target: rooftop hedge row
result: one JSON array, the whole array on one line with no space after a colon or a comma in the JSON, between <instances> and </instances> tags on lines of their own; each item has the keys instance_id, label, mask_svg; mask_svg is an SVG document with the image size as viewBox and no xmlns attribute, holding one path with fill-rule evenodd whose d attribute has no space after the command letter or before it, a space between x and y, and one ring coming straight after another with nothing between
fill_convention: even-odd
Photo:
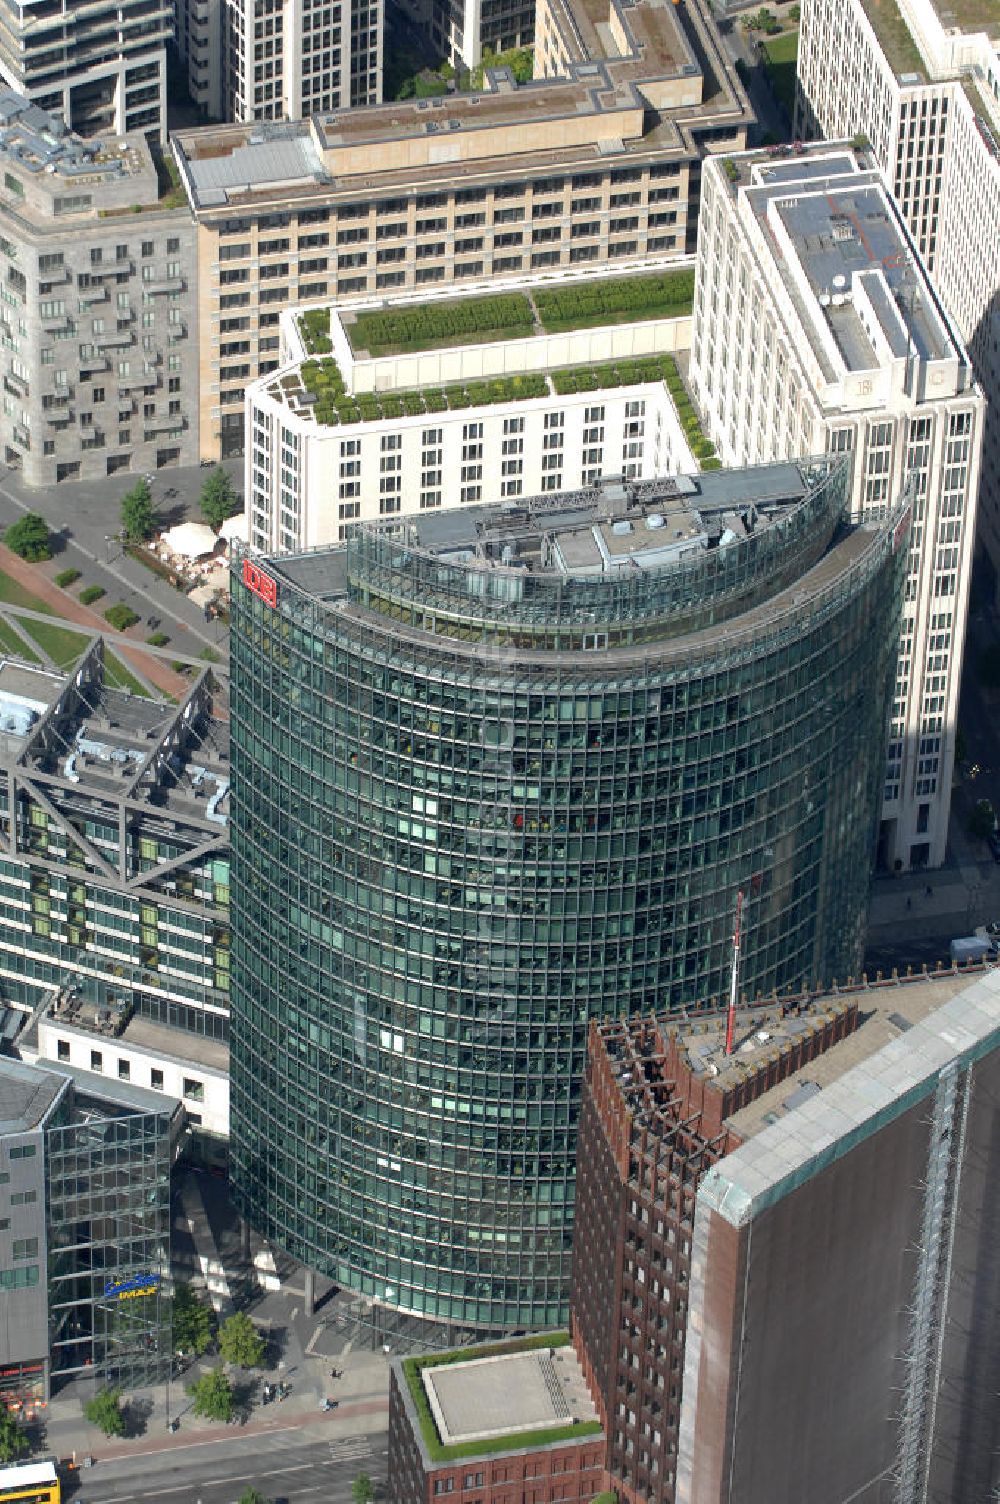
<instances>
[{"instance_id":1,"label":"rooftop hedge row","mask_svg":"<svg viewBox=\"0 0 1000 1504\"><path fill-rule=\"evenodd\" d=\"M437 344L457 343L466 338L472 342L500 335L507 338L525 337L533 333L533 315L530 302L523 294L513 293L399 307L395 309L361 311L347 327L353 348L366 350L373 356L430 348Z\"/></svg>"},{"instance_id":2,"label":"rooftop hedge row","mask_svg":"<svg viewBox=\"0 0 1000 1504\"><path fill-rule=\"evenodd\" d=\"M691 269L666 273L579 283L535 290L534 298L540 322L547 333L610 322L640 320L657 317L678 317L690 313L693 302L694 274Z\"/></svg>"}]
</instances>

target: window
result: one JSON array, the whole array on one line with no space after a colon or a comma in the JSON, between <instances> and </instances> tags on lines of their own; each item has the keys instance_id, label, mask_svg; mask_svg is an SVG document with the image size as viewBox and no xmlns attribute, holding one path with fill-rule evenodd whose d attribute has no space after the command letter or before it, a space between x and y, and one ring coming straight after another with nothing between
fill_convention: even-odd
<instances>
[{"instance_id":1,"label":"window","mask_svg":"<svg viewBox=\"0 0 1000 1504\"><path fill-rule=\"evenodd\" d=\"M130 1063L127 1059L118 1058L118 1079L125 1081L130 1081Z\"/></svg>"},{"instance_id":2,"label":"window","mask_svg":"<svg viewBox=\"0 0 1000 1504\"><path fill-rule=\"evenodd\" d=\"M70 1045L68 1040L62 1039L57 1040L57 1060L63 1062L68 1062L70 1058Z\"/></svg>"},{"instance_id":3,"label":"window","mask_svg":"<svg viewBox=\"0 0 1000 1504\"><path fill-rule=\"evenodd\" d=\"M9 1290L37 1286L39 1274L38 1265L32 1265L14 1270L6 1270L0 1271L0 1288Z\"/></svg>"},{"instance_id":4,"label":"window","mask_svg":"<svg viewBox=\"0 0 1000 1504\"><path fill-rule=\"evenodd\" d=\"M197 1102L204 1102L204 1084L196 1079L190 1078L183 1078L182 1096L186 1099Z\"/></svg>"},{"instance_id":5,"label":"window","mask_svg":"<svg viewBox=\"0 0 1000 1504\"><path fill-rule=\"evenodd\" d=\"M91 1050L90 1055L90 1067L92 1071L99 1072L103 1072L103 1055L101 1051L95 1050Z\"/></svg>"},{"instance_id":6,"label":"window","mask_svg":"<svg viewBox=\"0 0 1000 1504\"><path fill-rule=\"evenodd\" d=\"M153 1089L162 1090L164 1085L164 1074L162 1069L155 1068L151 1068L150 1077L150 1084Z\"/></svg>"},{"instance_id":7,"label":"window","mask_svg":"<svg viewBox=\"0 0 1000 1504\"><path fill-rule=\"evenodd\" d=\"M32 1158L36 1153L36 1144L20 1144L12 1147L9 1152L9 1157L11 1160ZM10 1178L6 1174L0 1178L0 1183L5 1183Z\"/></svg>"},{"instance_id":8,"label":"window","mask_svg":"<svg viewBox=\"0 0 1000 1504\"><path fill-rule=\"evenodd\" d=\"M38 1256L38 1238L36 1236L27 1238L13 1240L13 1257L15 1261L22 1261Z\"/></svg>"},{"instance_id":9,"label":"window","mask_svg":"<svg viewBox=\"0 0 1000 1504\"><path fill-rule=\"evenodd\" d=\"M35 1203L37 1200L37 1191L33 1189L20 1192L15 1192L10 1195L10 1203L12 1207Z\"/></svg>"}]
</instances>

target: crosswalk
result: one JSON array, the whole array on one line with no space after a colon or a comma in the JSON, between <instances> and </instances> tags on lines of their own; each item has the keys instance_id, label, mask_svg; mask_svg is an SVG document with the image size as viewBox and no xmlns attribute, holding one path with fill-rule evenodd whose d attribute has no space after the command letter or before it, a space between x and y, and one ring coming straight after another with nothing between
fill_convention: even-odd
<instances>
[{"instance_id":1,"label":"crosswalk","mask_svg":"<svg viewBox=\"0 0 1000 1504\"><path fill-rule=\"evenodd\" d=\"M332 1440L329 1445L330 1462L342 1462L370 1457L372 1455L371 1438L364 1436L355 1436Z\"/></svg>"}]
</instances>

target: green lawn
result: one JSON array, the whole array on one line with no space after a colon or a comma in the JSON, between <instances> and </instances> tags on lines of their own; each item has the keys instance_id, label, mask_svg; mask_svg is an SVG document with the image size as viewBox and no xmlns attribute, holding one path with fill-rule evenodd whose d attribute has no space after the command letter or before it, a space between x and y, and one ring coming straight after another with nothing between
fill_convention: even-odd
<instances>
[{"instance_id":1,"label":"green lawn","mask_svg":"<svg viewBox=\"0 0 1000 1504\"><path fill-rule=\"evenodd\" d=\"M795 102L798 31L794 30L769 37L762 41L761 47L764 64L773 93L778 103L784 106L790 122L793 115Z\"/></svg>"},{"instance_id":2,"label":"green lawn","mask_svg":"<svg viewBox=\"0 0 1000 1504\"><path fill-rule=\"evenodd\" d=\"M127 689L132 693L149 699L149 692L116 655L106 650L105 659L105 671L106 683L110 688L121 689Z\"/></svg>"},{"instance_id":3,"label":"green lawn","mask_svg":"<svg viewBox=\"0 0 1000 1504\"><path fill-rule=\"evenodd\" d=\"M23 618L23 630L34 640L57 667L65 668L77 660L84 650L88 640L88 634L52 623L44 622Z\"/></svg>"},{"instance_id":4,"label":"green lawn","mask_svg":"<svg viewBox=\"0 0 1000 1504\"><path fill-rule=\"evenodd\" d=\"M36 663L40 661L38 656L8 622L0 617L0 646L5 651L28 661Z\"/></svg>"},{"instance_id":5,"label":"green lawn","mask_svg":"<svg viewBox=\"0 0 1000 1504\"><path fill-rule=\"evenodd\" d=\"M32 594L12 577L0 570L0 603L37 611L47 615L54 615L52 608L42 600Z\"/></svg>"}]
</instances>

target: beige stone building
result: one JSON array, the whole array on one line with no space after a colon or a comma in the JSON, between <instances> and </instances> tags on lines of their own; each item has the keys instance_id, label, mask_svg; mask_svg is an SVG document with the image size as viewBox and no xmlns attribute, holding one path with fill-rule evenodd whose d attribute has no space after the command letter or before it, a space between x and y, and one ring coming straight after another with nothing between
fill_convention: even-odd
<instances>
[{"instance_id":1,"label":"beige stone building","mask_svg":"<svg viewBox=\"0 0 1000 1504\"><path fill-rule=\"evenodd\" d=\"M211 459L244 451L244 388L278 364L280 311L295 304L357 300L485 278L536 280L610 263L632 268L694 253L703 156L740 150L753 115L702 0L641 0L632 6L541 0L536 25L536 82L518 87L504 70L489 76L484 92L337 111L297 122L197 128L174 136L174 150L197 224L202 457Z\"/></svg>"}]
</instances>

